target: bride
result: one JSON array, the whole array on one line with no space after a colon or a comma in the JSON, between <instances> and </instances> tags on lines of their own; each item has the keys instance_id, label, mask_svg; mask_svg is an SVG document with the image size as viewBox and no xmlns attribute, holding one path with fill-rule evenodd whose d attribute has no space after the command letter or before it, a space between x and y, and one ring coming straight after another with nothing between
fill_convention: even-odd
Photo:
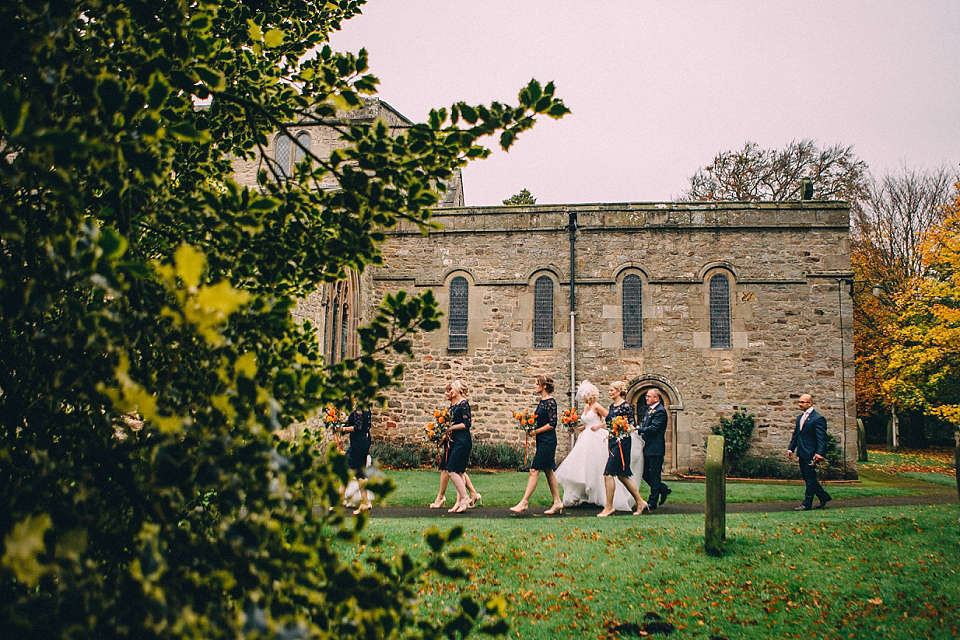
<instances>
[{"instance_id":1,"label":"bride","mask_svg":"<svg viewBox=\"0 0 960 640\"><path fill-rule=\"evenodd\" d=\"M598 401L599 389L586 379L578 386L577 397L585 404L582 419L584 425L574 447L556 471L556 477L563 490L563 505L568 506L590 503L603 507L606 500L603 474L608 455L607 432L604 420L608 412ZM629 437L634 438L630 466L635 478L641 476L643 464L643 442L635 432ZM614 509L618 511L633 511L636 503L622 483L617 483L614 498Z\"/></svg>"}]
</instances>

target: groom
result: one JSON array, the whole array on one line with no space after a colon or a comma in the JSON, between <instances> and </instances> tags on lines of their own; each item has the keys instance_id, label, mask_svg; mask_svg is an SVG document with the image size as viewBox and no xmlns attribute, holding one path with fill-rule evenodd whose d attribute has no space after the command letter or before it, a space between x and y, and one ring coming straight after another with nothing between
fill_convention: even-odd
<instances>
[{"instance_id":1,"label":"groom","mask_svg":"<svg viewBox=\"0 0 960 640\"><path fill-rule=\"evenodd\" d=\"M661 401L660 391L654 387L647 391L645 398L648 410L637 432L644 438L644 460L642 478L650 486L651 492L648 501L650 509L654 510L665 502L672 490L661 480L662 467L665 454L665 433L667 425L667 413Z\"/></svg>"}]
</instances>

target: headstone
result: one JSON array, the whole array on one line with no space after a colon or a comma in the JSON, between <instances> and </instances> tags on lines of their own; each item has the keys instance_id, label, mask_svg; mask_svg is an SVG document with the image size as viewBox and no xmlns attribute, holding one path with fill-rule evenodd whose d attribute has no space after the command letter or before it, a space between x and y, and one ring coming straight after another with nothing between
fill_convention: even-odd
<instances>
[{"instance_id":1,"label":"headstone","mask_svg":"<svg viewBox=\"0 0 960 640\"><path fill-rule=\"evenodd\" d=\"M864 462L868 461L868 457L864 425L862 419L857 418L857 426L858 460L860 462Z\"/></svg>"}]
</instances>

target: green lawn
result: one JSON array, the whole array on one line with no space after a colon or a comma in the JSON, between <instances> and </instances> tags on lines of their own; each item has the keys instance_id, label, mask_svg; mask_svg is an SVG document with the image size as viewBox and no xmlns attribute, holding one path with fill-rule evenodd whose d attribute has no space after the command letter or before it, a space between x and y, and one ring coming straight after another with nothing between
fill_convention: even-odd
<instances>
[{"instance_id":1,"label":"green lawn","mask_svg":"<svg viewBox=\"0 0 960 640\"><path fill-rule=\"evenodd\" d=\"M396 506L424 506L432 502L436 497L439 485L439 473L435 471L416 470L412 471L387 471L385 475L397 485L397 490L388 497L386 504ZM504 506L516 504L522 496L528 476L527 472L468 472L475 487L483 496L483 506ZM802 480L788 483L727 483L727 502L746 502L799 500L803 492ZM827 489L834 498L867 497L890 495L909 495L919 493L916 488L909 485L893 485L873 479L878 474L873 474L858 483L844 484L828 484ZM673 490L669 501L676 503L690 503L703 502L705 494L705 485L701 482L667 480ZM551 504L552 500L545 480L542 476L531 502L535 506L546 506ZM447 491L447 505L452 506L456 496L452 482ZM641 485L641 495L646 496L648 492L646 485Z\"/></svg>"},{"instance_id":2,"label":"green lawn","mask_svg":"<svg viewBox=\"0 0 960 640\"><path fill-rule=\"evenodd\" d=\"M477 554L465 563L471 578L463 583L425 576L422 587L422 606L427 614L443 616L443 609L463 595L485 598L501 595L506 599L512 638L591 638L640 637L640 631L654 632L653 622L674 627L670 638L950 638L960 634L960 550L956 505L942 505L755 514L728 514L726 554L717 559L703 553L703 515L567 519L532 518L460 520L465 541ZM371 519L364 534L383 537L375 551L391 555L401 548L415 554L426 553L422 534L439 523L430 519ZM514 474L512 498L522 489L522 474Z\"/></svg>"}]
</instances>

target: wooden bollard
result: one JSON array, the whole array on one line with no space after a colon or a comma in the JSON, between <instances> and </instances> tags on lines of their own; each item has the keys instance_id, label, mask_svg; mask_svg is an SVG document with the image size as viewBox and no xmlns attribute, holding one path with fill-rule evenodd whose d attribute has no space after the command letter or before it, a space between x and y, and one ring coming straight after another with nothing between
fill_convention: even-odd
<instances>
[{"instance_id":1,"label":"wooden bollard","mask_svg":"<svg viewBox=\"0 0 960 640\"><path fill-rule=\"evenodd\" d=\"M726 509L725 486L725 478L726 464L724 446L725 440L723 436L714 435L708 436L707 445L705 474L706 486L705 515L705 552L712 556L722 555L725 536L725 515Z\"/></svg>"}]
</instances>

